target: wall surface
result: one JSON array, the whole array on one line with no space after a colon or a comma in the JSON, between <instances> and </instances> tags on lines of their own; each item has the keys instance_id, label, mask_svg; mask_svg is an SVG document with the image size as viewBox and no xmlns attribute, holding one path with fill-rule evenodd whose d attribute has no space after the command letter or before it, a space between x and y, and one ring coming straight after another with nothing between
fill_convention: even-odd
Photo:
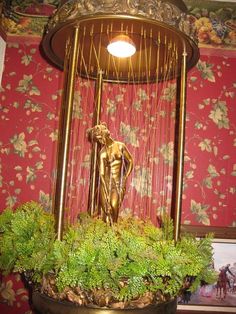
<instances>
[{"instance_id":1,"label":"wall surface","mask_svg":"<svg viewBox=\"0 0 236 314\"><path fill-rule=\"evenodd\" d=\"M222 52L222 56L203 56L195 68L189 73L188 82L188 96L187 107L186 140L185 173L185 185L183 197L183 212L182 219L183 223L192 225L199 224L207 226L236 226L236 171L236 122L235 117L236 111L235 102L236 82L234 73L236 68L236 58L226 58Z\"/></svg>"}]
</instances>

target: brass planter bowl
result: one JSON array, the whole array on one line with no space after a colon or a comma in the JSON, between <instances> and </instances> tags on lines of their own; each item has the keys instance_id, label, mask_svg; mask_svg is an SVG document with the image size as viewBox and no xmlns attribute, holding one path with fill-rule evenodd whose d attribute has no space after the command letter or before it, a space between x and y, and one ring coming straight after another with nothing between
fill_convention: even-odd
<instances>
[{"instance_id":1,"label":"brass planter bowl","mask_svg":"<svg viewBox=\"0 0 236 314\"><path fill-rule=\"evenodd\" d=\"M36 314L175 314L177 307L177 303L176 299L169 302L162 303L155 306L149 306L145 308L139 309L112 309L93 307L78 306L70 302L64 301L58 301L38 292L34 292L32 296L33 309L36 310Z\"/></svg>"}]
</instances>

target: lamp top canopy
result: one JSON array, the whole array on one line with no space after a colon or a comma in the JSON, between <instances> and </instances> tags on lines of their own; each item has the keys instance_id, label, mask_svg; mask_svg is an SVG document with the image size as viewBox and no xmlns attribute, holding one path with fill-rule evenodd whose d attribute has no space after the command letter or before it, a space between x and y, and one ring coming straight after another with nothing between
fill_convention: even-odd
<instances>
[{"instance_id":1,"label":"lamp top canopy","mask_svg":"<svg viewBox=\"0 0 236 314\"><path fill-rule=\"evenodd\" d=\"M181 67L181 57L183 53L187 53L187 69L193 67L199 59L199 52L195 36L195 30L192 17L187 14L187 8L182 0L109 0L102 1L96 0L70 0L61 5L51 18L42 41L42 47L48 59L59 68L63 69L67 46L73 36L75 28L79 28L79 52L78 73L81 77L96 78L102 69L105 81L132 82L147 82L165 80L179 76ZM131 39L136 48L136 52L132 57L119 59L110 55L107 49L109 42L119 35L126 35ZM165 68L167 64L166 60L171 58L173 62L168 62L168 72Z\"/></svg>"}]
</instances>

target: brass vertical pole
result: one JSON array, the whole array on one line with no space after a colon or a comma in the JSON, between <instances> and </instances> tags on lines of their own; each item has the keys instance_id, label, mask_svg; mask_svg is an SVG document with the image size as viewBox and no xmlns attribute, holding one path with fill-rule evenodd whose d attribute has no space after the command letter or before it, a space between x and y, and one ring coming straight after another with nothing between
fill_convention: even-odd
<instances>
[{"instance_id":1,"label":"brass vertical pole","mask_svg":"<svg viewBox=\"0 0 236 314\"><path fill-rule=\"evenodd\" d=\"M102 94L103 77L103 73L101 69L98 74L98 77L96 82L95 99L95 117L94 121L95 125L100 123L101 108Z\"/></svg>"},{"instance_id":2,"label":"brass vertical pole","mask_svg":"<svg viewBox=\"0 0 236 314\"><path fill-rule=\"evenodd\" d=\"M177 170L174 184L175 190L175 195L174 204L175 208L173 210L172 217L174 221L174 238L176 242L179 237L180 233L181 219L182 197L183 185L184 160L184 154L185 132L186 108L186 97L187 75L187 55L185 45L182 57L180 84L180 91L179 116L177 117L178 125L176 129L178 133L177 136L177 161L176 159Z\"/></svg>"},{"instance_id":3,"label":"brass vertical pole","mask_svg":"<svg viewBox=\"0 0 236 314\"><path fill-rule=\"evenodd\" d=\"M66 51L66 56L67 60L64 61L66 65L64 71L65 71L63 95L62 102L62 106L60 114L60 127L59 131L58 152L57 174L55 195L54 204L53 208L55 217L55 226L58 240L62 240L63 230L65 199L66 188L67 170L68 159L69 153L71 124L72 120L73 104L75 81L77 68L78 56L79 27L75 27L74 33L71 47L67 47L70 49L69 55Z\"/></svg>"},{"instance_id":4,"label":"brass vertical pole","mask_svg":"<svg viewBox=\"0 0 236 314\"><path fill-rule=\"evenodd\" d=\"M96 141L94 144L93 142L91 161L90 185L89 198L89 202L88 211L91 216L95 213L96 201L96 187L98 180L97 164L98 152L98 144ZM100 70L97 77L95 95L95 106L94 119L93 126L94 126L100 123L101 107L102 95L103 75L102 70Z\"/></svg>"}]
</instances>

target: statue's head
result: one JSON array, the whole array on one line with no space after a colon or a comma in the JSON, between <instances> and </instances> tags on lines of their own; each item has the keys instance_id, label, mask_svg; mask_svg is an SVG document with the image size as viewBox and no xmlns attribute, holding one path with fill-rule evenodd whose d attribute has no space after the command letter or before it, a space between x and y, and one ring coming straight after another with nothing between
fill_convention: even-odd
<instances>
[{"instance_id":1,"label":"statue's head","mask_svg":"<svg viewBox=\"0 0 236 314\"><path fill-rule=\"evenodd\" d=\"M106 139L109 138L110 134L110 132L107 127L106 123L103 122L103 123L96 125L92 128L88 129L87 134L88 132L89 139L91 142L95 141L101 143L99 144L104 144L106 143Z\"/></svg>"}]
</instances>

